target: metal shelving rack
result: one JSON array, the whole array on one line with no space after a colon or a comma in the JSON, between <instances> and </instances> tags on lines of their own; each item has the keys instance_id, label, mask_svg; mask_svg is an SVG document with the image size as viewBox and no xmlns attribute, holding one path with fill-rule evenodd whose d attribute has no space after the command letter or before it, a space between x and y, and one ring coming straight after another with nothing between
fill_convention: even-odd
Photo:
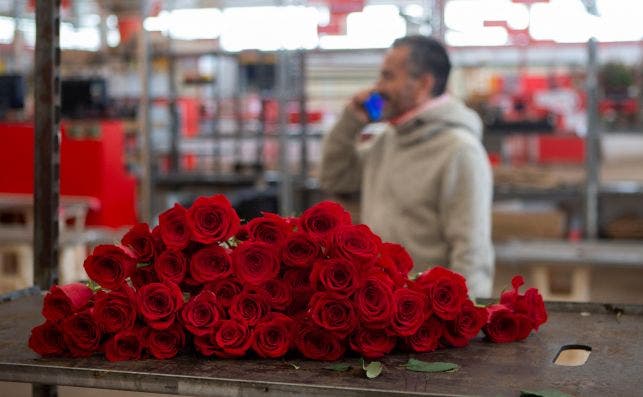
<instances>
[{"instance_id":1,"label":"metal shelving rack","mask_svg":"<svg viewBox=\"0 0 643 397\"><path fill-rule=\"evenodd\" d=\"M151 184L153 189L167 191L173 189L208 188L213 192L219 188L226 189L250 188L270 184L277 186L281 214L292 214L303 209L307 202L306 191L302 188L308 172L306 144L310 134L308 130L304 74L306 53L300 50L290 51L262 52L263 56L270 55L276 59L276 86L267 96L276 99L279 111L275 134L267 134L263 108L257 130L250 131L242 116L241 105L242 96L245 92L245 83L239 60L240 54L221 51L177 52L170 47L168 52L151 54L156 58L162 58L168 61L170 124L170 171L162 174L152 166ZM181 147L184 140L180 133L180 115L176 105L179 91L177 84L177 60L189 58L197 58L202 56L212 56L217 58L217 63L221 58L233 59L237 64L238 86L233 98L235 118L235 131L231 134L221 134L220 121L213 120L212 129L207 135L194 139L197 141L211 144L215 161L219 161L222 154L222 143L224 139L234 139L234 158L240 158L240 146L242 140L252 139L256 142L255 159L252 172L223 172L217 169L186 173L181 171L179 163ZM279 145L278 172L264 172L262 164L262 150L266 139L276 139ZM297 175L290 173L286 150L288 145L294 139L299 140L301 146L299 171ZM297 102L299 121L298 131L294 134L290 131L287 112L288 104ZM217 109L220 109L221 96L216 88L217 98L207 98L217 102ZM301 190L301 198L298 202L293 199L296 190ZM149 157L150 161L155 161L154 148ZM262 109L265 96L261 95ZM217 84L216 80L222 76L216 76L213 83Z\"/></svg>"}]
</instances>

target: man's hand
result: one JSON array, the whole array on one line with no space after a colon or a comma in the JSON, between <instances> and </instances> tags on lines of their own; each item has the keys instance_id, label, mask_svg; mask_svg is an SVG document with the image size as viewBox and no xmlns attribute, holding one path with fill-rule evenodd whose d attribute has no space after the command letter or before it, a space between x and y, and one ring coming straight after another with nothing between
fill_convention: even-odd
<instances>
[{"instance_id":1,"label":"man's hand","mask_svg":"<svg viewBox=\"0 0 643 397\"><path fill-rule=\"evenodd\" d=\"M359 120L364 123L369 123L370 121L366 112L363 106L363 104L368 98L374 89L370 87L370 89L363 90L355 94L350 100L347 107L355 116Z\"/></svg>"}]
</instances>

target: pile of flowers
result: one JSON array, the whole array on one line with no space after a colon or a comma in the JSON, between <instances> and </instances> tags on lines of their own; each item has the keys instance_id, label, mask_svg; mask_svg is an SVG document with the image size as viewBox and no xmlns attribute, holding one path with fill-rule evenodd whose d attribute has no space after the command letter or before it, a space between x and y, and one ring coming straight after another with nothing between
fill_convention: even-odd
<instances>
[{"instance_id":1,"label":"pile of flowers","mask_svg":"<svg viewBox=\"0 0 643 397\"><path fill-rule=\"evenodd\" d=\"M435 267L412 280L408 276L414 262L401 245L384 242L366 226L352 224L349 213L337 203L326 201L309 208L297 219L267 213L242 225L236 212L223 195L198 198L188 210L179 204L160 215L158 226L151 230L147 224L137 224L124 235L119 245L99 245L85 261L84 267L90 279L89 285L77 283L54 287L45 295L42 313L46 321L32 329L29 347L42 356L86 357L101 352L110 361L142 359L150 356L160 359L172 358L180 352L193 350L206 357L233 358L254 355L265 358L278 358L295 351L308 359L335 361L350 351L369 359L379 358L397 348L414 352L429 352L441 347L462 347L483 330L492 342L506 342L523 339L547 319L541 295L533 287L522 296L518 291L523 278L514 278L514 290L503 293L500 304L485 308L476 305L469 299L465 280L461 275L442 267Z\"/></svg>"}]
</instances>

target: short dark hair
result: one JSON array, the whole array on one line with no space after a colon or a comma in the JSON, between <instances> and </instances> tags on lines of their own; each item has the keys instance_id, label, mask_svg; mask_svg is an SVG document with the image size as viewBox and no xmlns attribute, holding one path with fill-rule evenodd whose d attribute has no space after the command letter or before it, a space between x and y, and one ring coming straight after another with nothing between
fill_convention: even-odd
<instances>
[{"instance_id":1,"label":"short dark hair","mask_svg":"<svg viewBox=\"0 0 643 397\"><path fill-rule=\"evenodd\" d=\"M417 77L425 73L433 75L435 82L431 93L434 97L441 95L445 92L447 83L451 68L451 63L447 52L444 46L438 41L430 37L418 35L412 35L399 38L395 40L392 46L394 48L405 46L409 47L410 51L409 60L409 73Z\"/></svg>"}]
</instances>

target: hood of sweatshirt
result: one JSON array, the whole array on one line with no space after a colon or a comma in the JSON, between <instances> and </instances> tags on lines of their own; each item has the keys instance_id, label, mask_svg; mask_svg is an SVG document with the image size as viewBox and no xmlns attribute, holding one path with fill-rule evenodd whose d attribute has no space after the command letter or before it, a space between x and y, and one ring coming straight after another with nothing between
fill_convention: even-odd
<instances>
[{"instance_id":1,"label":"hood of sweatshirt","mask_svg":"<svg viewBox=\"0 0 643 397\"><path fill-rule=\"evenodd\" d=\"M455 129L468 132L477 139L480 140L482 136L482 123L480 118L477 113L469 108L459 99L452 97L448 97L443 101L428 109L414 118L394 128L396 132L396 139L400 145L409 145L428 139L433 135L438 132L450 129Z\"/></svg>"}]
</instances>

